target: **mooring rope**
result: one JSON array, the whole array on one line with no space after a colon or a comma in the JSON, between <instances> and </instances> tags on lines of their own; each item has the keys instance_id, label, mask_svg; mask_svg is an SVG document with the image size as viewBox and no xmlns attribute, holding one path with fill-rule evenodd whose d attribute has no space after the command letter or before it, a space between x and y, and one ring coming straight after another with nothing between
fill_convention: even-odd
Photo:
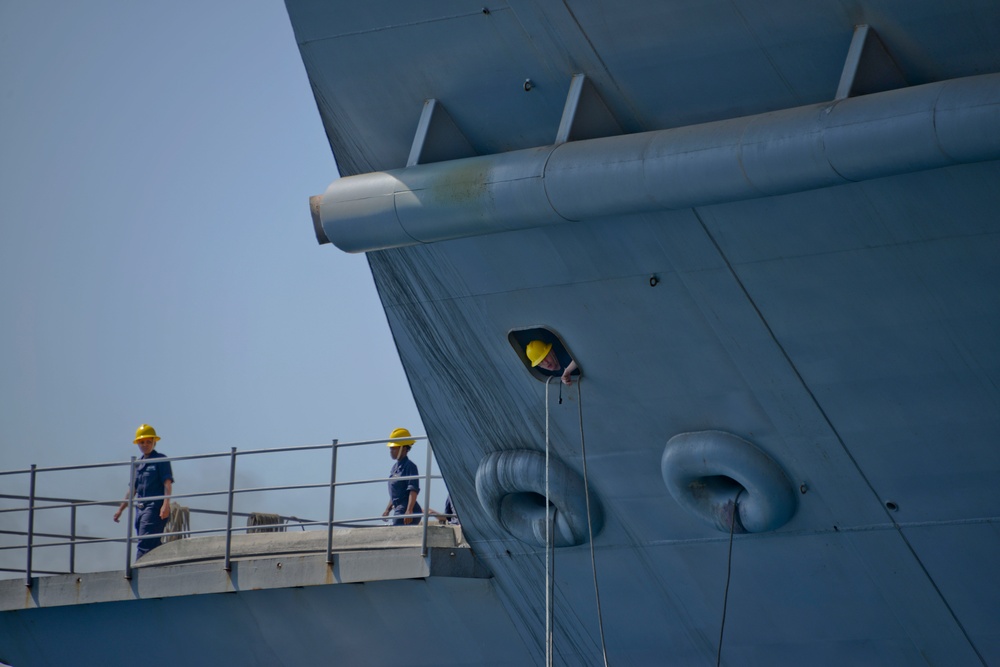
<instances>
[{"instance_id":1,"label":"mooring rope","mask_svg":"<svg viewBox=\"0 0 1000 667\"><path fill-rule=\"evenodd\" d=\"M247 519L247 526L251 528L246 533L286 532L285 519L281 515L274 513L252 512Z\"/></svg>"},{"instance_id":2,"label":"mooring rope","mask_svg":"<svg viewBox=\"0 0 1000 667\"><path fill-rule=\"evenodd\" d=\"M589 491L589 484L585 444L582 402L582 377L577 382L579 422L581 447L582 464L584 483L591 560L595 594L598 617L602 654L605 667L609 665L608 661L603 621L601 600L599 591L592 521Z\"/></svg>"},{"instance_id":3,"label":"mooring rope","mask_svg":"<svg viewBox=\"0 0 1000 667\"><path fill-rule=\"evenodd\" d=\"M727 571L725 588L723 609L718 646L716 667L721 666L721 655L727 610L728 596L730 583L732 556L732 551L734 527L738 509L738 499L744 489L740 488L735 497L733 503L733 509L730 524L729 548L727 562Z\"/></svg>"},{"instance_id":4,"label":"mooring rope","mask_svg":"<svg viewBox=\"0 0 1000 667\"><path fill-rule=\"evenodd\" d=\"M553 635L553 610L554 604L552 586L553 574L551 570L554 565L552 538L552 517L550 513L549 463L550 459L550 440L549 425L550 421L549 408L549 384L552 378L550 376L546 381L545 398L545 517L546 531L545 564L546 616L546 667L552 667L554 654Z\"/></svg>"},{"instance_id":5,"label":"mooring rope","mask_svg":"<svg viewBox=\"0 0 1000 667\"><path fill-rule=\"evenodd\" d=\"M182 534L168 535L161 538L161 543L165 543L189 537L188 533L190 530L190 511L188 507L180 505L175 502L170 505L170 513L164 529L165 533L180 533Z\"/></svg>"}]
</instances>

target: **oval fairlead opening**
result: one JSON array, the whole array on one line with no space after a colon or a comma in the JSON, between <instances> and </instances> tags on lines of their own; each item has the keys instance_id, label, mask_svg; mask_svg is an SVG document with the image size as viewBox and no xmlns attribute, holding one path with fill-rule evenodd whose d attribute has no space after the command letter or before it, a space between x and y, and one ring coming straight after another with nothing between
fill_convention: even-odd
<instances>
[{"instance_id":1,"label":"oval fairlead opening","mask_svg":"<svg viewBox=\"0 0 1000 667\"><path fill-rule=\"evenodd\" d=\"M476 474L476 490L481 505L506 531L519 540L534 546L545 547L545 454L532 450L513 450L491 453L481 463ZM584 482L578 474L550 454L549 476L550 510L554 519L554 545L558 547L573 546L585 543L588 539L587 509ZM595 536L603 527L603 511L591 491L591 520Z\"/></svg>"},{"instance_id":2,"label":"oval fairlead opening","mask_svg":"<svg viewBox=\"0 0 1000 667\"><path fill-rule=\"evenodd\" d=\"M732 524L734 532L758 533L774 530L785 524L795 513L797 500L792 485L779 465L753 444L734 435L719 430L678 434L668 441L661 459L661 470L664 482L674 499L686 509L719 530L728 533ZM738 507L734 521L734 502Z\"/></svg>"}]
</instances>

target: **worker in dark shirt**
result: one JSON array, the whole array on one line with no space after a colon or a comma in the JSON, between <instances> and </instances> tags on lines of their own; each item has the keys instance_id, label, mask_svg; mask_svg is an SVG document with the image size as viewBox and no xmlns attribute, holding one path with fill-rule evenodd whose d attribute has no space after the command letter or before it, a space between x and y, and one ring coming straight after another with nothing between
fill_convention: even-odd
<instances>
[{"instance_id":1,"label":"worker in dark shirt","mask_svg":"<svg viewBox=\"0 0 1000 667\"><path fill-rule=\"evenodd\" d=\"M392 431L388 445L391 457L395 462L390 472L390 480L388 484L390 500L382 516L387 517L391 513L395 516L417 514L424 512L416 500L419 490L419 479L395 479L399 478L414 477L419 474L417 466L412 461L408 459L407 455L415 440L409 439L411 435L406 428L397 428ZM394 525L405 525L416 524L420 523L420 518L398 518L392 520Z\"/></svg>"},{"instance_id":2,"label":"worker in dark shirt","mask_svg":"<svg viewBox=\"0 0 1000 667\"><path fill-rule=\"evenodd\" d=\"M157 458L167 458L164 454L155 451L156 442L160 440L154 428L147 424L142 424L136 431L134 443L138 445L143 457L135 463L135 477L134 488L127 489L125 499L120 505L113 518L116 523L133 495L136 499L135 529L137 536L155 535L163 532L170 514L170 501L169 497L172 493L173 476L170 461L156 462ZM138 539L136 557L137 559L160 544L161 537ZM146 501L143 498L154 498L159 496L166 496L165 498Z\"/></svg>"},{"instance_id":3,"label":"worker in dark shirt","mask_svg":"<svg viewBox=\"0 0 1000 667\"><path fill-rule=\"evenodd\" d=\"M446 523L450 525L460 525L460 521L455 510L449 494L446 499L444 507L444 515L456 515L454 516L446 517Z\"/></svg>"},{"instance_id":4,"label":"worker in dark shirt","mask_svg":"<svg viewBox=\"0 0 1000 667\"><path fill-rule=\"evenodd\" d=\"M561 347L557 350L552 343L536 339L529 342L526 347L526 355L533 368L539 368L544 374L560 377L563 384L572 385L572 378L574 374L579 375L578 365Z\"/></svg>"},{"instance_id":5,"label":"worker in dark shirt","mask_svg":"<svg viewBox=\"0 0 1000 667\"><path fill-rule=\"evenodd\" d=\"M446 498L444 508L444 512L438 512L433 509L428 509L428 514L434 517L440 525L461 525L449 494Z\"/></svg>"}]
</instances>

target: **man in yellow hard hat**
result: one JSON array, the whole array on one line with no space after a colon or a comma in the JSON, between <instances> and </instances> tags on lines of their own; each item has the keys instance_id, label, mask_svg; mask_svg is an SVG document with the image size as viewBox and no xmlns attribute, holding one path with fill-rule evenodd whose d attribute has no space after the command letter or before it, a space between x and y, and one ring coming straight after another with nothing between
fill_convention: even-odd
<instances>
[{"instance_id":1,"label":"man in yellow hard hat","mask_svg":"<svg viewBox=\"0 0 1000 667\"><path fill-rule=\"evenodd\" d=\"M579 375L578 365L561 347L557 350L552 343L536 339L529 342L524 350L530 362L532 367L541 369L544 375L559 376L563 384L572 385L572 375Z\"/></svg>"},{"instance_id":2,"label":"man in yellow hard hat","mask_svg":"<svg viewBox=\"0 0 1000 667\"><path fill-rule=\"evenodd\" d=\"M157 462L155 459L167 457L163 454L155 451L156 442L160 440L154 428L147 424L142 424L136 431L133 442L138 446L142 454L140 461L136 461L134 488L127 489L125 500L120 505L113 518L116 524L127 505L129 499L134 493L136 500L135 530L137 536L156 535L163 532L170 513L170 496L172 492L173 476L170 461ZM161 537L152 537L138 540L136 560L161 543ZM155 498L148 501L143 498ZM161 499L155 499L161 496L166 496Z\"/></svg>"},{"instance_id":3,"label":"man in yellow hard hat","mask_svg":"<svg viewBox=\"0 0 1000 667\"><path fill-rule=\"evenodd\" d=\"M388 484L390 500L382 516L387 518L391 512L394 516L416 514L424 512L416 500L420 489L418 479L395 479L419 476L418 468L407 456L410 449L415 442L411 437L410 432L404 428L397 428L392 431L388 445L391 457L395 462L390 472L390 480ZM398 518L392 520L393 525L407 525L420 523L420 518Z\"/></svg>"}]
</instances>

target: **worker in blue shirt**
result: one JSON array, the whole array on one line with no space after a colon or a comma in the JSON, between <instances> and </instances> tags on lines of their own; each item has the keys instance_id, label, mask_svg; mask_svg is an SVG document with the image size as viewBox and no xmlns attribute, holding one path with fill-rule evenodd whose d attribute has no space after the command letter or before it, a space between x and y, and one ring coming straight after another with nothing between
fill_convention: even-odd
<instances>
[{"instance_id":1,"label":"worker in blue shirt","mask_svg":"<svg viewBox=\"0 0 1000 667\"><path fill-rule=\"evenodd\" d=\"M388 484L390 500L382 516L387 517L391 513L395 516L423 513L423 511L416 499L420 489L418 479L394 479L399 478L414 477L418 475L418 467L406 456L416 440L410 439L411 434L406 428L397 428L392 431L388 445L391 457L395 462L390 472L390 480ZM404 525L419 524L420 518L398 518L392 520L394 525Z\"/></svg>"},{"instance_id":2,"label":"worker in blue shirt","mask_svg":"<svg viewBox=\"0 0 1000 667\"><path fill-rule=\"evenodd\" d=\"M173 476L170 461L156 462L156 458L167 458L164 454L155 451L156 442L160 440L154 428L147 424L142 424L136 431L134 442L140 449L142 457L135 465L135 479L134 488L127 489L125 499L120 505L113 518L116 523L127 506L129 498L134 494L136 500L135 528L137 536L155 535L163 532L170 515L170 501L169 497L172 493ZM137 559L160 544L161 537L138 539L136 557ZM158 496L166 496L165 498L146 501L142 498L154 498Z\"/></svg>"},{"instance_id":3,"label":"worker in blue shirt","mask_svg":"<svg viewBox=\"0 0 1000 667\"><path fill-rule=\"evenodd\" d=\"M457 516L449 493L446 499L444 507L444 515L453 515L455 516L446 517L446 523L450 525L460 525L460 521Z\"/></svg>"},{"instance_id":4,"label":"worker in blue shirt","mask_svg":"<svg viewBox=\"0 0 1000 667\"><path fill-rule=\"evenodd\" d=\"M533 368L538 368L542 374L560 378L562 383L568 386L572 384L574 375L579 375L579 369L577 364L561 346L556 347L550 342L536 339L529 342L526 346L525 353Z\"/></svg>"},{"instance_id":5,"label":"worker in blue shirt","mask_svg":"<svg viewBox=\"0 0 1000 667\"><path fill-rule=\"evenodd\" d=\"M432 509L428 509L428 514L435 517L437 521L440 525L460 525L460 522L458 518L449 494L446 498L444 508L444 512L438 512Z\"/></svg>"}]
</instances>

